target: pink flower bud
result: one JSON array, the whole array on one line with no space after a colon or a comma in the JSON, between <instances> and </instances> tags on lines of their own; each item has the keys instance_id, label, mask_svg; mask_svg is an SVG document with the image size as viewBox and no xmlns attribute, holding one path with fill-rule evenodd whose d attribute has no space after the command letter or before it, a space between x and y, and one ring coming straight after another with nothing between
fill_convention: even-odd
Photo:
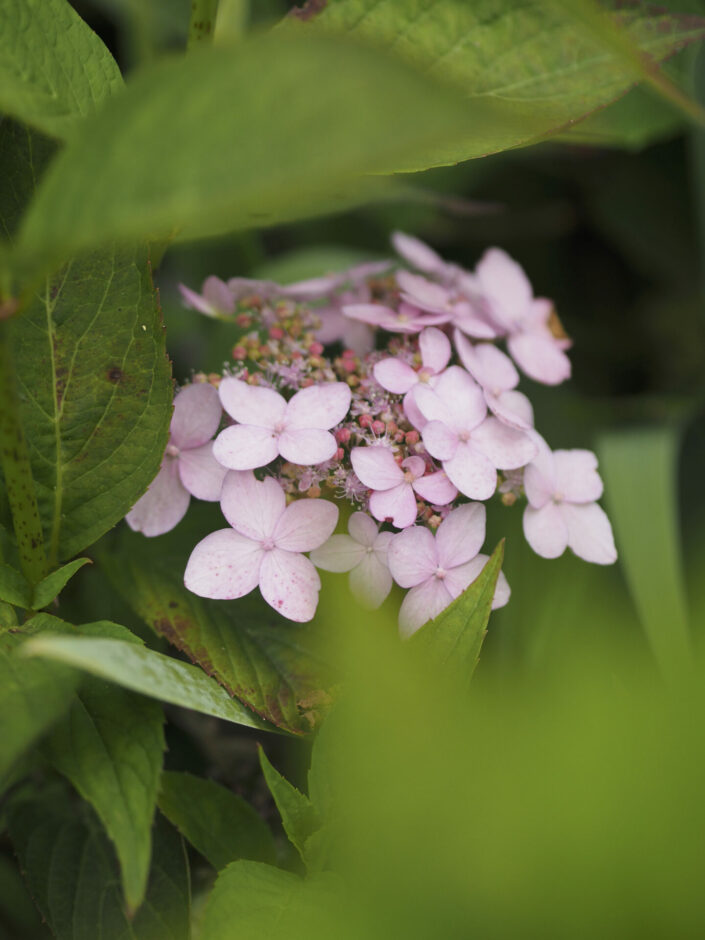
<instances>
[{"instance_id":1,"label":"pink flower bud","mask_svg":"<svg viewBox=\"0 0 705 940\"><path fill-rule=\"evenodd\" d=\"M378 435L384 434L386 431L386 426L384 422L380 420L376 420L372 422L371 427L374 433Z\"/></svg>"},{"instance_id":2,"label":"pink flower bud","mask_svg":"<svg viewBox=\"0 0 705 940\"><path fill-rule=\"evenodd\" d=\"M358 419L358 424L363 428L368 428L372 426L373 420L371 415L367 414L362 414Z\"/></svg>"},{"instance_id":3,"label":"pink flower bud","mask_svg":"<svg viewBox=\"0 0 705 940\"><path fill-rule=\"evenodd\" d=\"M315 356L319 356L323 353L324 349L323 345L319 342L312 342L309 348L310 353Z\"/></svg>"},{"instance_id":4,"label":"pink flower bud","mask_svg":"<svg viewBox=\"0 0 705 940\"><path fill-rule=\"evenodd\" d=\"M232 350L232 358L238 360L244 360L247 356L247 352L245 348L240 345L236 345Z\"/></svg>"},{"instance_id":5,"label":"pink flower bud","mask_svg":"<svg viewBox=\"0 0 705 940\"><path fill-rule=\"evenodd\" d=\"M405 436L406 443L410 446L419 442L420 438L419 432L412 430L414 431L407 432Z\"/></svg>"},{"instance_id":6,"label":"pink flower bud","mask_svg":"<svg viewBox=\"0 0 705 940\"><path fill-rule=\"evenodd\" d=\"M273 326L268 329L268 334L271 339L278 340L283 339L285 332L281 327Z\"/></svg>"},{"instance_id":7,"label":"pink flower bud","mask_svg":"<svg viewBox=\"0 0 705 940\"><path fill-rule=\"evenodd\" d=\"M339 428L335 433L335 437L338 443L342 444L346 443L350 440L351 434L349 428Z\"/></svg>"}]
</instances>

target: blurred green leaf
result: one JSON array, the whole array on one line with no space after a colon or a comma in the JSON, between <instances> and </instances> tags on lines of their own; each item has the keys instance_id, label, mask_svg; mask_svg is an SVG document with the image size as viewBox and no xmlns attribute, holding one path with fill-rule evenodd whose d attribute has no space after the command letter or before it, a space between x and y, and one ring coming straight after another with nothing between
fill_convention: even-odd
<instances>
[{"instance_id":1,"label":"blurred green leaf","mask_svg":"<svg viewBox=\"0 0 705 940\"><path fill-rule=\"evenodd\" d=\"M39 613L23 624L22 629L23 636L32 636L48 632L55 634L113 639L143 646L143 641L124 626L105 620L76 625L67 622L48 613Z\"/></svg>"},{"instance_id":2,"label":"blurred green leaf","mask_svg":"<svg viewBox=\"0 0 705 940\"><path fill-rule=\"evenodd\" d=\"M152 836L153 851L146 897L131 924L135 940L191 940L190 920L191 894L189 864L185 846L181 835L158 813L155 818Z\"/></svg>"},{"instance_id":3,"label":"blurred green leaf","mask_svg":"<svg viewBox=\"0 0 705 940\"><path fill-rule=\"evenodd\" d=\"M118 66L101 40L81 19L66 0L4 0L0 7L0 111L19 119L52 136L64 139L72 133L79 119L98 110L107 98L119 91L123 84Z\"/></svg>"},{"instance_id":4,"label":"blurred green leaf","mask_svg":"<svg viewBox=\"0 0 705 940\"><path fill-rule=\"evenodd\" d=\"M28 657L41 657L71 665L126 688L154 698L250 727L266 730L275 730L247 709L198 668L147 649L135 643L109 639L52 635L46 633L28 639L21 652Z\"/></svg>"},{"instance_id":5,"label":"blurred green leaf","mask_svg":"<svg viewBox=\"0 0 705 940\"><path fill-rule=\"evenodd\" d=\"M46 927L41 923L39 914L15 864L6 855L0 855L0 940L43 940L51 936Z\"/></svg>"},{"instance_id":6,"label":"blurred green leaf","mask_svg":"<svg viewBox=\"0 0 705 940\"><path fill-rule=\"evenodd\" d=\"M0 599L10 604L27 609L31 608L32 587L22 573L8 565L0 564Z\"/></svg>"},{"instance_id":7,"label":"blurred green leaf","mask_svg":"<svg viewBox=\"0 0 705 940\"><path fill-rule=\"evenodd\" d=\"M282 284L286 284L339 272L365 262L381 260L369 252L344 246L321 245L299 248L267 260L256 268L253 276Z\"/></svg>"},{"instance_id":8,"label":"blurred green leaf","mask_svg":"<svg viewBox=\"0 0 705 940\"><path fill-rule=\"evenodd\" d=\"M35 587L32 599L32 609L38 610L50 604L57 596L69 580L84 566L93 562L87 558L80 558L70 562L48 575Z\"/></svg>"},{"instance_id":9,"label":"blurred green leaf","mask_svg":"<svg viewBox=\"0 0 705 940\"><path fill-rule=\"evenodd\" d=\"M274 863L275 849L272 833L263 820L247 802L229 790L213 781L182 772L166 771L162 774L158 803L160 810L193 846L218 870L239 858Z\"/></svg>"},{"instance_id":10,"label":"blurred green leaf","mask_svg":"<svg viewBox=\"0 0 705 940\"><path fill-rule=\"evenodd\" d=\"M52 730L44 749L55 768L67 777L83 798L93 806L115 846L120 863L123 888L129 909L133 911L140 905L146 889L151 853L151 832L164 750L163 710L153 701L96 680L83 681L68 713Z\"/></svg>"},{"instance_id":11,"label":"blurred green leaf","mask_svg":"<svg viewBox=\"0 0 705 940\"><path fill-rule=\"evenodd\" d=\"M290 841L298 851L303 861L307 861L307 853L306 844L310 837L320 829L322 822L316 807L312 804L308 797L297 789L273 767L262 747L258 747L260 763L267 785L280 813L284 829Z\"/></svg>"}]
</instances>

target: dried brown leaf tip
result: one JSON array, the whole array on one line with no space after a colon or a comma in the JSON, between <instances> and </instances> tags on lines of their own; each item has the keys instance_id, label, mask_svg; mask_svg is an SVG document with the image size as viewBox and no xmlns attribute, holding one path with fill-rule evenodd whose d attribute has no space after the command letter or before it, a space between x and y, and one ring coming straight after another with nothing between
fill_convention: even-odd
<instances>
[{"instance_id":1,"label":"dried brown leaf tip","mask_svg":"<svg viewBox=\"0 0 705 940\"><path fill-rule=\"evenodd\" d=\"M302 21L308 21L323 11L327 5L327 0L306 0L303 6L295 7L290 10L288 15L299 19Z\"/></svg>"}]
</instances>

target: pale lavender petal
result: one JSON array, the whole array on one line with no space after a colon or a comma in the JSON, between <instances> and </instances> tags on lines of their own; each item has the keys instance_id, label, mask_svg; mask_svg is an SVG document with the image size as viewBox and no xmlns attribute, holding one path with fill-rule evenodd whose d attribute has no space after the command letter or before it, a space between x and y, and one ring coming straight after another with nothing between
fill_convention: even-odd
<instances>
[{"instance_id":1,"label":"pale lavender petal","mask_svg":"<svg viewBox=\"0 0 705 940\"><path fill-rule=\"evenodd\" d=\"M392 540L396 534L388 531L384 531L379 533L374 542L373 549L378 558L386 565L388 561L388 550Z\"/></svg>"},{"instance_id":2,"label":"pale lavender petal","mask_svg":"<svg viewBox=\"0 0 705 940\"><path fill-rule=\"evenodd\" d=\"M568 545L577 556L589 562L606 565L614 563L618 557L611 525L607 516L600 506L596 503L577 505L565 503L559 506L568 530Z\"/></svg>"},{"instance_id":3,"label":"pale lavender petal","mask_svg":"<svg viewBox=\"0 0 705 940\"><path fill-rule=\"evenodd\" d=\"M533 440L524 432L510 427L494 418L487 418L480 426L473 431L472 438L473 445L484 453L498 469L515 469L525 466L537 455L537 447Z\"/></svg>"},{"instance_id":4,"label":"pale lavender petal","mask_svg":"<svg viewBox=\"0 0 705 940\"><path fill-rule=\"evenodd\" d=\"M369 501L369 509L373 516L380 521L390 520L395 527L404 529L411 525L415 522L417 514L416 500L412 486L408 483L403 483L386 490L373 492Z\"/></svg>"},{"instance_id":5,"label":"pale lavender petal","mask_svg":"<svg viewBox=\"0 0 705 940\"><path fill-rule=\"evenodd\" d=\"M407 302L425 311L433 313L446 313L450 306L451 294L447 289L430 281L423 277L401 269L396 275L396 279L401 291L402 298Z\"/></svg>"},{"instance_id":6,"label":"pale lavender petal","mask_svg":"<svg viewBox=\"0 0 705 940\"><path fill-rule=\"evenodd\" d=\"M479 386L467 372L459 366L451 366L438 378L433 390L446 406L450 417L449 425L456 430L471 430L481 423L486 416L487 408L483 393ZM415 400L426 417L430 420L432 416L427 413L415 391Z\"/></svg>"},{"instance_id":7,"label":"pale lavender petal","mask_svg":"<svg viewBox=\"0 0 705 940\"><path fill-rule=\"evenodd\" d=\"M361 562L350 572L349 581L351 590L354 596L360 601L362 605L371 609L376 609L382 604L390 592L393 584L392 576L387 566L381 562L375 553L366 554Z\"/></svg>"},{"instance_id":8,"label":"pale lavender petal","mask_svg":"<svg viewBox=\"0 0 705 940\"><path fill-rule=\"evenodd\" d=\"M408 396L423 417L424 423L428 421L438 421L450 428L453 422L451 411L445 401L441 399L435 390L425 383L419 383L413 387Z\"/></svg>"},{"instance_id":9,"label":"pale lavender petal","mask_svg":"<svg viewBox=\"0 0 705 940\"><path fill-rule=\"evenodd\" d=\"M556 558L563 554L568 543L568 527L564 519L560 508L554 502L548 502L541 509L536 509L529 505L525 508L523 518L523 528L526 539L532 549L539 555L546 558Z\"/></svg>"},{"instance_id":10,"label":"pale lavender petal","mask_svg":"<svg viewBox=\"0 0 705 940\"><path fill-rule=\"evenodd\" d=\"M221 382L219 388L220 398L223 406L230 416L240 423L274 429L279 424L283 421L286 409L286 402L284 398L272 389L257 386L253 386L233 377L226 377Z\"/></svg>"},{"instance_id":11,"label":"pale lavender petal","mask_svg":"<svg viewBox=\"0 0 705 940\"><path fill-rule=\"evenodd\" d=\"M483 453L469 444L460 442L455 454L451 459L443 461L443 468L450 480L458 489L462 493L472 499L483 500L489 499L495 491L497 484L497 474L495 466Z\"/></svg>"},{"instance_id":12,"label":"pale lavender petal","mask_svg":"<svg viewBox=\"0 0 705 940\"><path fill-rule=\"evenodd\" d=\"M333 457L337 449L337 444L334 437L330 432L315 428L289 429L280 435L278 441L279 452L283 458L292 463L304 466L311 466L323 463Z\"/></svg>"},{"instance_id":13,"label":"pale lavender petal","mask_svg":"<svg viewBox=\"0 0 705 940\"><path fill-rule=\"evenodd\" d=\"M286 408L285 422L287 430L313 428L328 430L341 422L349 410L351 399L351 389L344 381L311 386L298 391L291 399Z\"/></svg>"},{"instance_id":14,"label":"pale lavender petal","mask_svg":"<svg viewBox=\"0 0 705 940\"><path fill-rule=\"evenodd\" d=\"M435 373L441 373L446 367L451 355L451 346L447 335L436 327L428 327L421 332L419 339L419 344L423 366L431 370Z\"/></svg>"},{"instance_id":15,"label":"pale lavender petal","mask_svg":"<svg viewBox=\"0 0 705 940\"><path fill-rule=\"evenodd\" d=\"M265 554L257 542L251 540L231 529L224 529L210 534L196 545L187 563L184 578L184 583L188 590L200 596L216 599L232 599L242 597L254 589L258 583L261 563Z\"/></svg>"},{"instance_id":16,"label":"pale lavender petal","mask_svg":"<svg viewBox=\"0 0 705 940\"><path fill-rule=\"evenodd\" d=\"M218 391L208 383L194 383L181 389L174 398L174 411L171 422L170 440L178 448L188 448L200 446L210 440L216 432L220 423L222 412Z\"/></svg>"},{"instance_id":17,"label":"pale lavender petal","mask_svg":"<svg viewBox=\"0 0 705 940\"><path fill-rule=\"evenodd\" d=\"M199 499L207 501L218 501L220 497L223 483L227 470L224 466L217 461L213 455L213 441L199 447L183 450L180 454L178 460L179 475L184 486L192 495Z\"/></svg>"},{"instance_id":18,"label":"pale lavender petal","mask_svg":"<svg viewBox=\"0 0 705 940\"><path fill-rule=\"evenodd\" d=\"M404 477L403 472L395 461L391 451L381 444L368 447L356 447L352 449L350 457L354 472L364 485L374 490L386 490L403 482Z\"/></svg>"},{"instance_id":19,"label":"pale lavender petal","mask_svg":"<svg viewBox=\"0 0 705 940\"><path fill-rule=\"evenodd\" d=\"M404 394L420 381L418 375L412 367L398 358L388 358L376 363L373 369L374 377L383 388L395 394Z\"/></svg>"},{"instance_id":20,"label":"pale lavender petal","mask_svg":"<svg viewBox=\"0 0 705 940\"><path fill-rule=\"evenodd\" d=\"M544 335L535 333L518 333L508 338L508 348L514 360L526 375L538 382L549 385L557 385L569 378L571 374L571 361L558 345L556 340L549 334Z\"/></svg>"},{"instance_id":21,"label":"pale lavender petal","mask_svg":"<svg viewBox=\"0 0 705 940\"><path fill-rule=\"evenodd\" d=\"M406 473L410 473L415 480L424 474L426 467L426 462L422 457L416 456L412 456L402 460L401 467Z\"/></svg>"},{"instance_id":22,"label":"pale lavender petal","mask_svg":"<svg viewBox=\"0 0 705 940\"><path fill-rule=\"evenodd\" d=\"M353 320L344 317L345 322L341 336L344 347L352 349L358 356L362 357L373 350L375 345L374 334L373 329L364 323Z\"/></svg>"},{"instance_id":23,"label":"pale lavender petal","mask_svg":"<svg viewBox=\"0 0 705 940\"><path fill-rule=\"evenodd\" d=\"M405 597L401 605L399 613L399 630L402 637L407 638L430 620L435 619L452 601L451 595L445 586L444 581L431 577L422 584L412 588Z\"/></svg>"},{"instance_id":24,"label":"pale lavender petal","mask_svg":"<svg viewBox=\"0 0 705 940\"><path fill-rule=\"evenodd\" d=\"M556 493L556 472L554 455L545 441L536 431L528 432L537 447L537 453L525 470L524 477L524 486L528 501L535 508L540 508Z\"/></svg>"},{"instance_id":25,"label":"pale lavender petal","mask_svg":"<svg viewBox=\"0 0 705 940\"><path fill-rule=\"evenodd\" d=\"M534 420L533 409L529 400L523 393L515 390L507 390L496 395L486 389L485 398L488 406L495 416L505 424L518 430L528 430L533 428Z\"/></svg>"},{"instance_id":26,"label":"pale lavender petal","mask_svg":"<svg viewBox=\"0 0 705 940\"><path fill-rule=\"evenodd\" d=\"M353 539L361 545L365 547L372 547L378 537L378 525L364 512L354 512L348 521L348 531Z\"/></svg>"},{"instance_id":27,"label":"pale lavender petal","mask_svg":"<svg viewBox=\"0 0 705 940\"><path fill-rule=\"evenodd\" d=\"M280 286L274 282L269 281L235 277L228 280L227 285L233 294L236 300L242 299L244 297L256 295L264 299L275 296L279 296L281 292Z\"/></svg>"},{"instance_id":28,"label":"pale lavender petal","mask_svg":"<svg viewBox=\"0 0 705 940\"><path fill-rule=\"evenodd\" d=\"M453 321L456 327L464 333L473 338L480 339L493 339L498 335L498 331L482 317L475 313L465 314L460 313L455 315Z\"/></svg>"},{"instance_id":29,"label":"pale lavender petal","mask_svg":"<svg viewBox=\"0 0 705 940\"><path fill-rule=\"evenodd\" d=\"M479 503L469 503L454 509L439 526L436 535L437 554L440 566L447 570L465 563L477 555L485 541L486 513L485 506Z\"/></svg>"},{"instance_id":30,"label":"pale lavender petal","mask_svg":"<svg viewBox=\"0 0 705 940\"><path fill-rule=\"evenodd\" d=\"M455 346L461 361L466 369L482 387L497 392L514 388L519 382L519 375L511 359L494 345L490 343L483 343L473 344L456 328L454 335Z\"/></svg>"},{"instance_id":31,"label":"pale lavender petal","mask_svg":"<svg viewBox=\"0 0 705 940\"><path fill-rule=\"evenodd\" d=\"M261 542L271 538L279 519L285 510L286 502L284 491L277 481L271 477L267 477L262 481L257 481L252 471L240 472L228 472L223 485L221 496L221 509L226 519L234 529L251 539Z\"/></svg>"},{"instance_id":32,"label":"pale lavender petal","mask_svg":"<svg viewBox=\"0 0 705 940\"><path fill-rule=\"evenodd\" d=\"M214 456L223 466L233 470L249 470L265 466L279 455L277 436L270 428L241 424L226 428L215 440L213 450Z\"/></svg>"},{"instance_id":33,"label":"pale lavender petal","mask_svg":"<svg viewBox=\"0 0 705 940\"><path fill-rule=\"evenodd\" d=\"M367 554L367 548L346 534L336 534L310 553L310 558L316 567L330 572L347 572L358 566Z\"/></svg>"},{"instance_id":34,"label":"pale lavender petal","mask_svg":"<svg viewBox=\"0 0 705 940\"><path fill-rule=\"evenodd\" d=\"M312 299L320 297L328 294L341 284L344 278L341 273L338 273L309 279L285 285L281 287L282 293L287 296L297 298Z\"/></svg>"},{"instance_id":35,"label":"pale lavender petal","mask_svg":"<svg viewBox=\"0 0 705 940\"><path fill-rule=\"evenodd\" d=\"M534 298L532 301L526 316L526 322L531 329L535 330L538 328L547 328L550 317L554 309L554 305L552 301L546 298ZM568 341L569 345L564 348L569 348L570 341Z\"/></svg>"},{"instance_id":36,"label":"pale lavender petal","mask_svg":"<svg viewBox=\"0 0 705 940\"><path fill-rule=\"evenodd\" d=\"M185 515L190 501L190 495L181 483L176 460L172 458L165 458L159 472L147 490L125 517L131 529L141 532L146 536L153 537L166 533L175 527Z\"/></svg>"},{"instance_id":37,"label":"pale lavender petal","mask_svg":"<svg viewBox=\"0 0 705 940\"><path fill-rule=\"evenodd\" d=\"M457 597L479 577L489 558L487 554L478 554L475 558L460 567L448 572L445 579L446 586L454 599ZM498 577L491 607L494 610L506 605L510 597L511 592L505 574L500 570Z\"/></svg>"},{"instance_id":38,"label":"pale lavender petal","mask_svg":"<svg viewBox=\"0 0 705 940\"><path fill-rule=\"evenodd\" d=\"M500 248L491 248L486 251L476 267L476 273L482 293L490 304L492 313L502 326L509 328L524 317L530 306L533 296L532 287L522 267Z\"/></svg>"},{"instance_id":39,"label":"pale lavender petal","mask_svg":"<svg viewBox=\"0 0 705 940\"><path fill-rule=\"evenodd\" d=\"M218 312L205 298L196 292L182 284L178 284L178 288L186 306L211 317L216 316Z\"/></svg>"},{"instance_id":40,"label":"pale lavender petal","mask_svg":"<svg viewBox=\"0 0 705 940\"><path fill-rule=\"evenodd\" d=\"M422 432L423 442L429 454L439 460L448 460L454 456L458 448L459 440L457 434L441 421L431 420L424 425Z\"/></svg>"},{"instance_id":41,"label":"pale lavender petal","mask_svg":"<svg viewBox=\"0 0 705 940\"><path fill-rule=\"evenodd\" d=\"M432 249L420 240L401 232L394 232L392 236L392 244L399 255L410 264L418 269L427 273L438 273L444 270L446 264L440 256Z\"/></svg>"},{"instance_id":42,"label":"pale lavender petal","mask_svg":"<svg viewBox=\"0 0 705 940\"><path fill-rule=\"evenodd\" d=\"M260 590L265 601L286 618L298 622L306 622L312 619L316 610L321 582L313 563L303 555L278 549L264 553L260 571Z\"/></svg>"},{"instance_id":43,"label":"pale lavender petal","mask_svg":"<svg viewBox=\"0 0 705 940\"><path fill-rule=\"evenodd\" d=\"M292 552L307 552L319 547L330 538L336 526L339 512L337 506L329 500L306 498L302 498L289 504L279 519L273 534L273 538L277 548Z\"/></svg>"},{"instance_id":44,"label":"pale lavender petal","mask_svg":"<svg viewBox=\"0 0 705 940\"><path fill-rule=\"evenodd\" d=\"M343 306L342 311L345 316L379 327L387 328L390 323L393 325L397 322L397 316L394 310L381 304L367 303L359 304L347 304Z\"/></svg>"},{"instance_id":45,"label":"pale lavender petal","mask_svg":"<svg viewBox=\"0 0 705 940\"><path fill-rule=\"evenodd\" d=\"M414 398L413 389L406 394L403 400L403 409L406 416L413 427L420 431L423 429L427 422L427 420L423 415L417 405Z\"/></svg>"},{"instance_id":46,"label":"pale lavender petal","mask_svg":"<svg viewBox=\"0 0 705 940\"><path fill-rule=\"evenodd\" d=\"M414 481L413 487L417 494L430 503L435 505L442 506L446 505L454 500L458 493L457 489L451 482L443 469L439 471L429 474Z\"/></svg>"},{"instance_id":47,"label":"pale lavender petal","mask_svg":"<svg viewBox=\"0 0 705 940\"><path fill-rule=\"evenodd\" d=\"M598 461L596 455L591 451L579 449L572 450L558 450L554 452L556 472L556 491L564 500L574 503L589 503L597 500L601 497L603 490L603 482L597 470Z\"/></svg>"},{"instance_id":48,"label":"pale lavender petal","mask_svg":"<svg viewBox=\"0 0 705 940\"><path fill-rule=\"evenodd\" d=\"M204 282L202 288L203 297L217 313L231 313L234 311L235 303L234 295L225 282L216 276L209 276Z\"/></svg>"},{"instance_id":49,"label":"pale lavender petal","mask_svg":"<svg viewBox=\"0 0 705 940\"><path fill-rule=\"evenodd\" d=\"M402 587L407 588L416 586L433 576L438 566L437 552L434 536L427 528L420 526L413 526L402 531L391 540L388 550L388 564L394 580Z\"/></svg>"}]
</instances>

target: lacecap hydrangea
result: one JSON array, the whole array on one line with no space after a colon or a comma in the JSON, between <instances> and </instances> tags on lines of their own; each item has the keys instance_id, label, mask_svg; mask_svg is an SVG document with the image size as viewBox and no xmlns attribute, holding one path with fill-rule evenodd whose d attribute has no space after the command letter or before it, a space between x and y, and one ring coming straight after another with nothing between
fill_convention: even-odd
<instances>
[{"instance_id":1,"label":"lacecap hydrangea","mask_svg":"<svg viewBox=\"0 0 705 940\"><path fill-rule=\"evenodd\" d=\"M447 262L419 240L397 232L392 241L401 261L363 264L337 274L284 286L268 281L208 278L199 293L181 286L186 306L233 323L232 361L223 374L197 375L176 393L170 438L159 474L126 518L131 527L152 537L170 530L185 516L191 497L219 502L226 525L195 545L184 574L185 587L198 595L219 599L239 598L258 588L267 603L289 620L304 622L314 617L321 585L317 569L349 573L350 588L360 601L374 608L384 602L395 582L407 591L399 611L400 632L406 637L433 618L474 581L484 565L486 502L497 498L507 506L524 499L523 530L530 547L541 556L554 559L568 548L587 562L610 564L617 558L611 526L598 502L603 489L595 455L587 450L552 450L535 428L532 404L519 386L521 373L539 384L558 385L570 377L569 343L550 300L535 296L524 270L500 248L487 249L473 272ZM505 578L499 575L493 606L504 606L511 592ZM344 532L336 533L341 501L352 506Z\"/></svg>"}]
</instances>

